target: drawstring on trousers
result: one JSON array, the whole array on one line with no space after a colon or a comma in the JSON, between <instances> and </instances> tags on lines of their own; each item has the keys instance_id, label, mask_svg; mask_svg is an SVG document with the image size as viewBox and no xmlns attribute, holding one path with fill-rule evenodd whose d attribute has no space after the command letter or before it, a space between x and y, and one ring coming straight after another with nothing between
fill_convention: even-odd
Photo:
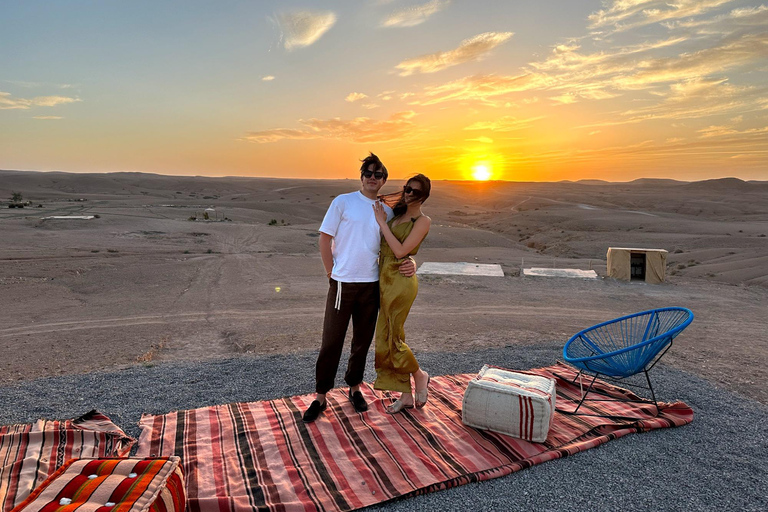
<instances>
[{"instance_id":1,"label":"drawstring on trousers","mask_svg":"<svg viewBox=\"0 0 768 512\"><path fill-rule=\"evenodd\" d=\"M337 292L335 304L335 309L340 312L341 306L341 299L342 287L342 283L337 281Z\"/></svg>"}]
</instances>

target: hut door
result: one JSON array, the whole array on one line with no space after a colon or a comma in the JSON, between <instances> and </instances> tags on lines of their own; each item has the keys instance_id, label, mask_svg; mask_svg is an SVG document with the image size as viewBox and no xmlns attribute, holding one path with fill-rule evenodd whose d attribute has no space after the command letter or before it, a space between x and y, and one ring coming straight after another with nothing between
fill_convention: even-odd
<instances>
[{"instance_id":1,"label":"hut door","mask_svg":"<svg viewBox=\"0 0 768 512\"><path fill-rule=\"evenodd\" d=\"M631 253L630 266L630 272L631 280L636 280L645 281L646 275L646 253Z\"/></svg>"}]
</instances>

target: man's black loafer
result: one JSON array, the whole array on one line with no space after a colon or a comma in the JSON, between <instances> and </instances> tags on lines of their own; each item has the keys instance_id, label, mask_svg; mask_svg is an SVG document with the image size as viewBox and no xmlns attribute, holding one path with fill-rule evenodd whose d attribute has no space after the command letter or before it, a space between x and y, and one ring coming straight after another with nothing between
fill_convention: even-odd
<instances>
[{"instance_id":1,"label":"man's black loafer","mask_svg":"<svg viewBox=\"0 0 768 512\"><path fill-rule=\"evenodd\" d=\"M360 390L353 393L350 389L349 395L349 399L352 403L356 412L364 412L368 410L368 406Z\"/></svg>"},{"instance_id":2,"label":"man's black loafer","mask_svg":"<svg viewBox=\"0 0 768 512\"><path fill-rule=\"evenodd\" d=\"M303 421L306 423L312 422L316 420L321 412L325 411L327 407L327 401L325 401L321 404L318 400L314 400L306 411L303 416Z\"/></svg>"}]
</instances>

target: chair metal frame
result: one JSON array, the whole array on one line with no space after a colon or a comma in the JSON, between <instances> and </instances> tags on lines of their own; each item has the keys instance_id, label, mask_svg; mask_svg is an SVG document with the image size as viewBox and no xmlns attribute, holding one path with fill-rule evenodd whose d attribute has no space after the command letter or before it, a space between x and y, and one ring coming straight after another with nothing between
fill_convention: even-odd
<instances>
[{"instance_id":1,"label":"chair metal frame","mask_svg":"<svg viewBox=\"0 0 768 512\"><path fill-rule=\"evenodd\" d=\"M572 384L585 373L594 375L585 393L580 383L582 394L581 400L576 408L571 414L577 414L590 393L601 394L593 388L595 381L601 376L613 381L621 381L642 372L645 376L647 387L623 382L625 386L649 389L658 416L659 409L654 390L648 373L666 353L671 347L675 337L692 322L694 315L689 309L680 307L665 307L631 314L592 326L579 332L570 338L563 348L563 356L566 362L580 370ZM614 401L639 402L636 400L622 400L614 398L591 398L590 401ZM643 399L640 403L648 403ZM591 414L580 413L587 416Z\"/></svg>"}]
</instances>

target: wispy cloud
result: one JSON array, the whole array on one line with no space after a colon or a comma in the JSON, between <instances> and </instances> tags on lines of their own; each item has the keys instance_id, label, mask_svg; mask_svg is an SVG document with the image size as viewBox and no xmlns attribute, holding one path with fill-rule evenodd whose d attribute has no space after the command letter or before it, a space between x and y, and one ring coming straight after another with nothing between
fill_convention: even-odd
<instances>
[{"instance_id":1,"label":"wispy cloud","mask_svg":"<svg viewBox=\"0 0 768 512\"><path fill-rule=\"evenodd\" d=\"M424 106L457 101L496 107L515 105L521 107L539 98L547 98L555 107L582 102L605 101L611 110L603 111L604 120L599 120L601 110L594 108L592 118L577 128L595 128L657 120L697 119L768 109L768 92L766 88L748 84L755 80L730 81L728 77L749 69L754 76L766 71L765 64L768 59L768 7L761 5L721 11L731 1L715 0L690 1L680 0L669 4L656 0L624 0L604 2L605 9L591 17L590 28L621 27L611 38L591 35L558 43L545 58L522 67L518 73L469 76L442 84L427 85L420 91L399 96L410 104ZM443 54L435 54L436 65L430 65L430 58L412 59L408 67L400 67L406 74L440 67ZM654 33L664 35L647 40L648 30L635 27L639 21L657 24Z\"/></svg>"},{"instance_id":2,"label":"wispy cloud","mask_svg":"<svg viewBox=\"0 0 768 512\"><path fill-rule=\"evenodd\" d=\"M711 77L720 78L731 71L757 65L768 57L768 34L763 28L768 20L768 8L735 9L728 13L704 19L686 20L672 24L665 24L670 33L666 38L632 44L608 44L599 40L595 42L595 50L583 51L582 42L575 40L555 46L545 60L528 64L540 77L539 83L542 89L557 92L549 97L558 104L568 104L586 100L598 100L615 98L626 91L639 91L654 94L670 84L689 82ZM633 12L633 8L644 8L655 2L626 0L613 5L623 13ZM698 8L692 4L686 4L688 9L674 12L689 12ZM709 7L717 5L710 1Z\"/></svg>"},{"instance_id":3,"label":"wispy cloud","mask_svg":"<svg viewBox=\"0 0 768 512\"><path fill-rule=\"evenodd\" d=\"M239 140L242 140L259 143L266 143L275 142L284 139L312 139L321 138L317 134L295 129L272 129L260 131L249 132Z\"/></svg>"},{"instance_id":4,"label":"wispy cloud","mask_svg":"<svg viewBox=\"0 0 768 512\"><path fill-rule=\"evenodd\" d=\"M278 23L283 34L285 50L290 50L310 46L320 39L335 23L337 18L335 13L331 12L318 12L305 10L283 13L277 16Z\"/></svg>"},{"instance_id":5,"label":"wispy cloud","mask_svg":"<svg viewBox=\"0 0 768 512\"><path fill-rule=\"evenodd\" d=\"M705 118L718 115L731 115L753 110L764 110L768 105L763 106L758 103L768 95L768 87L740 86L729 84L726 79L698 78L670 85L667 91L656 94L662 100L644 107L625 110L618 113L609 120L580 126L580 128L588 128L610 126L662 119L677 120Z\"/></svg>"},{"instance_id":6,"label":"wispy cloud","mask_svg":"<svg viewBox=\"0 0 768 512\"><path fill-rule=\"evenodd\" d=\"M448 0L432 0L428 3L408 7L397 11L393 13L382 22L382 27L413 27L425 22L428 18L446 7L451 2Z\"/></svg>"},{"instance_id":7,"label":"wispy cloud","mask_svg":"<svg viewBox=\"0 0 768 512\"><path fill-rule=\"evenodd\" d=\"M261 81L271 81L275 79L275 76L271 75L269 75L262 77Z\"/></svg>"},{"instance_id":8,"label":"wispy cloud","mask_svg":"<svg viewBox=\"0 0 768 512\"><path fill-rule=\"evenodd\" d=\"M359 100L361 100L368 97L367 95L363 93L353 92L349 94L348 94L344 101L351 102L355 102Z\"/></svg>"},{"instance_id":9,"label":"wispy cloud","mask_svg":"<svg viewBox=\"0 0 768 512\"><path fill-rule=\"evenodd\" d=\"M400 76L407 76L417 73L432 73L467 62L481 58L493 49L513 37L513 32L487 32L465 40L455 49L448 51L429 54L403 61L395 67L400 70Z\"/></svg>"},{"instance_id":10,"label":"wispy cloud","mask_svg":"<svg viewBox=\"0 0 768 512\"><path fill-rule=\"evenodd\" d=\"M74 85L70 84L53 83L41 82L35 82L16 80L0 80L1 81L7 83L12 84L19 87L29 88L50 87L65 89L74 87Z\"/></svg>"},{"instance_id":11,"label":"wispy cloud","mask_svg":"<svg viewBox=\"0 0 768 512\"><path fill-rule=\"evenodd\" d=\"M688 52L672 57L652 59L638 63L639 71L633 74L615 77L613 81L618 87L631 88L643 87L650 84L688 80L724 72L731 69L742 67L764 60L768 57L768 32L760 33L747 33L733 40L726 40L719 45L692 52Z\"/></svg>"},{"instance_id":12,"label":"wispy cloud","mask_svg":"<svg viewBox=\"0 0 768 512\"><path fill-rule=\"evenodd\" d=\"M59 120L64 118L61 116L33 116L33 119L40 120Z\"/></svg>"},{"instance_id":13,"label":"wispy cloud","mask_svg":"<svg viewBox=\"0 0 768 512\"><path fill-rule=\"evenodd\" d=\"M768 91L765 87L758 88L754 86L741 86L728 83L726 79L714 79L698 78L670 85L668 92L664 94L664 99L661 103L642 108L627 110L622 115L633 121L656 119L685 119L706 117L715 115L739 113L750 110L750 106L756 98L764 97Z\"/></svg>"},{"instance_id":14,"label":"wispy cloud","mask_svg":"<svg viewBox=\"0 0 768 512\"><path fill-rule=\"evenodd\" d=\"M663 23L662 25L671 30L678 29L693 29L700 30L704 29L711 33L712 32L725 33L729 33L747 27L764 27L768 20L768 6L764 5L732 9L727 13L709 18L705 18L678 20Z\"/></svg>"},{"instance_id":15,"label":"wispy cloud","mask_svg":"<svg viewBox=\"0 0 768 512\"><path fill-rule=\"evenodd\" d=\"M29 109L35 107L51 107L57 105L83 101L78 98L67 97L63 96L40 96L28 99L26 98L15 98L9 93L0 91L0 109Z\"/></svg>"},{"instance_id":16,"label":"wispy cloud","mask_svg":"<svg viewBox=\"0 0 768 512\"><path fill-rule=\"evenodd\" d=\"M478 142L486 144L493 144L494 140L488 137L482 136L479 137L471 139L466 139L467 141L472 142Z\"/></svg>"},{"instance_id":17,"label":"wispy cloud","mask_svg":"<svg viewBox=\"0 0 768 512\"><path fill-rule=\"evenodd\" d=\"M514 92L527 91L544 87L547 80L546 76L532 73L528 73L515 76L497 75L478 75L466 77L440 85L426 87L421 95L409 102L413 105L430 105L450 101L476 101L496 106L496 99Z\"/></svg>"},{"instance_id":18,"label":"wispy cloud","mask_svg":"<svg viewBox=\"0 0 768 512\"><path fill-rule=\"evenodd\" d=\"M705 14L735 0L676 0L672 3L668 0L615 0L611 1L604 1L605 8L589 16L590 28L595 29L607 27L611 28L615 31L623 31L643 26L677 19L694 17Z\"/></svg>"},{"instance_id":19,"label":"wispy cloud","mask_svg":"<svg viewBox=\"0 0 768 512\"><path fill-rule=\"evenodd\" d=\"M486 130L502 132L506 132L519 130L527 128L534 122L543 118L545 116L541 116L525 119L519 119L512 116L503 116L503 117L490 121L482 121L476 122L464 128L464 130Z\"/></svg>"},{"instance_id":20,"label":"wispy cloud","mask_svg":"<svg viewBox=\"0 0 768 512\"><path fill-rule=\"evenodd\" d=\"M259 143L267 143L285 139L336 139L359 143L384 142L404 138L416 132L416 127L412 119L416 114L412 111L404 111L393 114L386 120L377 120L366 117L359 117L348 120L337 118L324 120L314 118L306 120L299 120L299 123L307 127L307 130L284 129L277 129L254 132L249 132L242 140Z\"/></svg>"}]
</instances>

